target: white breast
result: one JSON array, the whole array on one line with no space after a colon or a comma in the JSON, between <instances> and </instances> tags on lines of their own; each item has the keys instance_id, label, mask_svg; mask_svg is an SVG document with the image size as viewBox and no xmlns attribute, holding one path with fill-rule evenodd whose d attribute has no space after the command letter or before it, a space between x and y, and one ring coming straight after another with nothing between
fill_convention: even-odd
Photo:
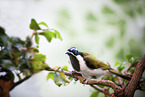
<instances>
[{"instance_id":1,"label":"white breast","mask_svg":"<svg viewBox=\"0 0 145 97\"><path fill-rule=\"evenodd\" d=\"M79 61L80 65L80 73L84 76L88 78L92 76L96 76L96 78L101 77L101 76L106 74L110 71L107 70L104 70L100 68L98 69L91 69L87 67L85 62L83 58L79 55L76 56Z\"/></svg>"}]
</instances>

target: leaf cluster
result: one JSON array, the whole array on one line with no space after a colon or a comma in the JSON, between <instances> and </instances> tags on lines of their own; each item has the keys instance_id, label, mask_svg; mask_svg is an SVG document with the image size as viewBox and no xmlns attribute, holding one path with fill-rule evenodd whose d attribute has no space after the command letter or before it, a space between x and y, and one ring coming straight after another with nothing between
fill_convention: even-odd
<instances>
[{"instance_id":1,"label":"leaf cluster","mask_svg":"<svg viewBox=\"0 0 145 97\"><path fill-rule=\"evenodd\" d=\"M25 75L29 75L34 73L34 69L35 69L33 66L34 62L36 63L36 60L34 61L33 62L31 61L37 58L35 57L39 55L42 59L44 59L43 56L43 55L36 54L40 51L37 48L33 47L32 46L32 42L29 36L28 38L27 36L26 40L21 40L20 38L16 37L11 37L6 34L4 29L1 26L0 28L0 64L1 70L0 72L5 71L5 72L10 71L8 72L14 73L11 71L14 71L18 76L21 73ZM39 59L39 63L43 61L43 62L46 60L40 60Z\"/></svg>"},{"instance_id":2,"label":"leaf cluster","mask_svg":"<svg viewBox=\"0 0 145 97\"><path fill-rule=\"evenodd\" d=\"M44 36L48 42L51 42L53 38L57 38L61 40L62 40L62 38L60 34L57 30L51 29L49 29L48 25L44 22L37 23L35 19L31 19L30 29L33 30L34 30L33 36L35 36L35 41L38 47L39 43L39 36ZM46 27L46 29L44 29L40 27L42 25Z\"/></svg>"},{"instance_id":3,"label":"leaf cluster","mask_svg":"<svg viewBox=\"0 0 145 97\"><path fill-rule=\"evenodd\" d=\"M69 82L73 79L71 77L67 77L64 73L64 71L68 71L68 67L66 66L65 66L61 68L61 72L58 73L56 69L56 72L52 72L48 73L47 78L47 80L52 79L56 85L60 87L62 85L67 85L69 83L71 83Z\"/></svg>"},{"instance_id":4,"label":"leaf cluster","mask_svg":"<svg viewBox=\"0 0 145 97\"><path fill-rule=\"evenodd\" d=\"M14 74L15 76L16 74L20 81L21 80L22 80L21 76L19 75L23 74L23 76L28 76L41 71L49 68L50 67L46 64L45 63L46 59L46 55L40 54L39 53L39 49L35 47L32 46L32 37L35 36L35 41L38 46L39 42L39 35L41 35L45 37L48 41L49 42L51 42L52 38L57 38L61 40L62 40L62 38L60 34L57 30L50 31L48 28L48 25L44 22L37 23L35 19L31 19L30 28L30 29L34 30L34 34L33 32L31 39L30 37L26 37L26 38L27 39L23 40L18 37L13 37L9 36L5 33L5 29L1 27L0 28L0 72L6 72L6 74L12 75L8 77L12 78L10 79L15 79L15 78ZM48 29L43 29L39 26L42 25L44 25ZM42 31L38 33L39 30L41 30Z\"/></svg>"}]
</instances>

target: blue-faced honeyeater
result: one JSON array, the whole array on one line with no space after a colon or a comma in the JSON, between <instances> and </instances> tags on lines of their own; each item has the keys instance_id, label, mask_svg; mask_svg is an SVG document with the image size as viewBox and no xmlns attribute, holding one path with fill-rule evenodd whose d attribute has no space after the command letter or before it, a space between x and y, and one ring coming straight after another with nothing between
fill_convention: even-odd
<instances>
[{"instance_id":1,"label":"blue-faced honeyeater","mask_svg":"<svg viewBox=\"0 0 145 97\"><path fill-rule=\"evenodd\" d=\"M98 78L104 75L109 74L114 74L128 80L132 79L131 78L127 76L122 74L123 73L120 73L112 68L108 65L101 61L94 58L89 54L85 52L79 51L74 47L70 48L69 48L66 53L66 55L67 53L70 59L70 61L74 70L77 72L78 72L84 76L84 77L88 78L92 77L90 78Z\"/></svg>"}]
</instances>

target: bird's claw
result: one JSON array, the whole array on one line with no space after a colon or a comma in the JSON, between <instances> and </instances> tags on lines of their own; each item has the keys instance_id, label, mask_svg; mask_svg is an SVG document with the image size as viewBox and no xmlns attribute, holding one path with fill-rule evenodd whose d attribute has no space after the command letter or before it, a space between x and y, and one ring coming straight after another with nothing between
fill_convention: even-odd
<instances>
[{"instance_id":1,"label":"bird's claw","mask_svg":"<svg viewBox=\"0 0 145 97\"><path fill-rule=\"evenodd\" d=\"M81 74L80 73L76 71L72 71L72 75L76 75L81 76L83 75Z\"/></svg>"}]
</instances>

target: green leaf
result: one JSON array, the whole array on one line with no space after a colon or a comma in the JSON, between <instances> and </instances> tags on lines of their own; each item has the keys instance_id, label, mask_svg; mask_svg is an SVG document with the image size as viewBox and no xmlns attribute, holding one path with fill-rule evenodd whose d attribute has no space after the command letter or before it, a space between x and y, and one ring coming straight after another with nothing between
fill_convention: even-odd
<instances>
[{"instance_id":1,"label":"green leaf","mask_svg":"<svg viewBox=\"0 0 145 97\"><path fill-rule=\"evenodd\" d=\"M133 55L126 55L126 59L130 62L134 62L134 60L135 60Z\"/></svg>"},{"instance_id":2,"label":"green leaf","mask_svg":"<svg viewBox=\"0 0 145 97\"><path fill-rule=\"evenodd\" d=\"M102 85L97 85L98 87L102 88L106 87Z\"/></svg>"},{"instance_id":3,"label":"green leaf","mask_svg":"<svg viewBox=\"0 0 145 97\"><path fill-rule=\"evenodd\" d=\"M99 93L100 92L93 92L90 97L98 97Z\"/></svg>"},{"instance_id":4,"label":"green leaf","mask_svg":"<svg viewBox=\"0 0 145 97\"><path fill-rule=\"evenodd\" d=\"M56 72L54 74L54 78L53 76L55 84L60 87L62 84L60 81L61 81L60 74Z\"/></svg>"},{"instance_id":5,"label":"green leaf","mask_svg":"<svg viewBox=\"0 0 145 97\"><path fill-rule=\"evenodd\" d=\"M68 79L67 80L63 71L59 73L61 74L60 75L62 79L65 83L70 83Z\"/></svg>"},{"instance_id":6,"label":"green leaf","mask_svg":"<svg viewBox=\"0 0 145 97\"><path fill-rule=\"evenodd\" d=\"M10 57L12 58L12 45L8 40L7 45L7 50Z\"/></svg>"},{"instance_id":7,"label":"green leaf","mask_svg":"<svg viewBox=\"0 0 145 97\"><path fill-rule=\"evenodd\" d=\"M35 30L40 30L41 29L35 19L32 18L31 21L30 25L30 29Z\"/></svg>"},{"instance_id":8,"label":"green leaf","mask_svg":"<svg viewBox=\"0 0 145 97\"><path fill-rule=\"evenodd\" d=\"M7 35L5 33L5 29L4 28L0 26L0 36L3 35Z\"/></svg>"},{"instance_id":9,"label":"green leaf","mask_svg":"<svg viewBox=\"0 0 145 97\"><path fill-rule=\"evenodd\" d=\"M65 66L61 69L67 71L68 71L68 67L66 66Z\"/></svg>"},{"instance_id":10,"label":"green leaf","mask_svg":"<svg viewBox=\"0 0 145 97\"><path fill-rule=\"evenodd\" d=\"M125 65L124 67L122 62L117 68L117 69L120 73L124 68L125 70Z\"/></svg>"},{"instance_id":11,"label":"green leaf","mask_svg":"<svg viewBox=\"0 0 145 97\"><path fill-rule=\"evenodd\" d=\"M35 34L35 41L38 47L39 43L39 38L38 34Z\"/></svg>"},{"instance_id":12,"label":"green leaf","mask_svg":"<svg viewBox=\"0 0 145 97\"><path fill-rule=\"evenodd\" d=\"M57 36L55 35L57 34L51 31L47 30L45 32L49 34L52 38L56 38Z\"/></svg>"},{"instance_id":13,"label":"green leaf","mask_svg":"<svg viewBox=\"0 0 145 97\"><path fill-rule=\"evenodd\" d=\"M58 38L59 39L62 41L63 40L60 34L57 30L54 30L54 31Z\"/></svg>"},{"instance_id":14,"label":"green leaf","mask_svg":"<svg viewBox=\"0 0 145 97\"><path fill-rule=\"evenodd\" d=\"M57 82L54 83L59 87L62 85L61 83Z\"/></svg>"},{"instance_id":15,"label":"green leaf","mask_svg":"<svg viewBox=\"0 0 145 97\"><path fill-rule=\"evenodd\" d=\"M135 70L135 68L132 68L128 71L132 74L133 74Z\"/></svg>"},{"instance_id":16,"label":"green leaf","mask_svg":"<svg viewBox=\"0 0 145 97\"><path fill-rule=\"evenodd\" d=\"M49 67L41 61L33 61L32 63L31 61L32 67L32 72L35 73L39 72L46 69L47 68Z\"/></svg>"},{"instance_id":17,"label":"green leaf","mask_svg":"<svg viewBox=\"0 0 145 97\"><path fill-rule=\"evenodd\" d=\"M32 48L34 53L39 53L39 49L37 48Z\"/></svg>"},{"instance_id":18,"label":"green leaf","mask_svg":"<svg viewBox=\"0 0 145 97\"><path fill-rule=\"evenodd\" d=\"M116 61L115 62L114 66L116 66L120 65L120 63Z\"/></svg>"},{"instance_id":19,"label":"green leaf","mask_svg":"<svg viewBox=\"0 0 145 97\"><path fill-rule=\"evenodd\" d=\"M9 39L9 38L5 32L4 28L0 26L0 46L6 45Z\"/></svg>"},{"instance_id":20,"label":"green leaf","mask_svg":"<svg viewBox=\"0 0 145 97\"><path fill-rule=\"evenodd\" d=\"M43 32L38 34L41 35L45 37L49 43L50 41L51 43L52 37L47 33Z\"/></svg>"},{"instance_id":21,"label":"green leaf","mask_svg":"<svg viewBox=\"0 0 145 97\"><path fill-rule=\"evenodd\" d=\"M113 78L113 76L111 75L106 74L108 75L104 75L102 79L103 80L112 80ZM101 86L101 88L105 88L101 85L99 87ZM115 81L114 79L113 81Z\"/></svg>"},{"instance_id":22,"label":"green leaf","mask_svg":"<svg viewBox=\"0 0 145 97\"><path fill-rule=\"evenodd\" d=\"M47 79L47 80L51 79L54 80L54 72L50 72L49 74L48 72Z\"/></svg>"},{"instance_id":23,"label":"green leaf","mask_svg":"<svg viewBox=\"0 0 145 97\"><path fill-rule=\"evenodd\" d=\"M31 61L31 65L32 71L33 73L37 73L38 72L46 69L50 67L46 64L45 65L46 56L42 54L36 54L38 55L34 55L34 57Z\"/></svg>"},{"instance_id":24,"label":"green leaf","mask_svg":"<svg viewBox=\"0 0 145 97\"><path fill-rule=\"evenodd\" d=\"M39 25L43 25L47 27L48 29L48 25L44 22L41 22L37 24Z\"/></svg>"},{"instance_id":25,"label":"green leaf","mask_svg":"<svg viewBox=\"0 0 145 97\"><path fill-rule=\"evenodd\" d=\"M44 62L46 59L46 55L40 54L36 54L38 55L34 55L33 61L40 61Z\"/></svg>"},{"instance_id":26,"label":"green leaf","mask_svg":"<svg viewBox=\"0 0 145 97\"><path fill-rule=\"evenodd\" d=\"M26 39L25 46L28 48L32 46L32 42L30 38L31 37L27 37Z\"/></svg>"},{"instance_id":27,"label":"green leaf","mask_svg":"<svg viewBox=\"0 0 145 97\"><path fill-rule=\"evenodd\" d=\"M41 33L39 33L39 35L43 35L47 40L49 42L51 42L52 38L56 38L56 34L51 31L47 31L49 30L46 31Z\"/></svg>"},{"instance_id":28,"label":"green leaf","mask_svg":"<svg viewBox=\"0 0 145 97\"><path fill-rule=\"evenodd\" d=\"M121 73L124 68L125 70L125 66L121 66L123 67L119 67L118 69Z\"/></svg>"}]
</instances>

